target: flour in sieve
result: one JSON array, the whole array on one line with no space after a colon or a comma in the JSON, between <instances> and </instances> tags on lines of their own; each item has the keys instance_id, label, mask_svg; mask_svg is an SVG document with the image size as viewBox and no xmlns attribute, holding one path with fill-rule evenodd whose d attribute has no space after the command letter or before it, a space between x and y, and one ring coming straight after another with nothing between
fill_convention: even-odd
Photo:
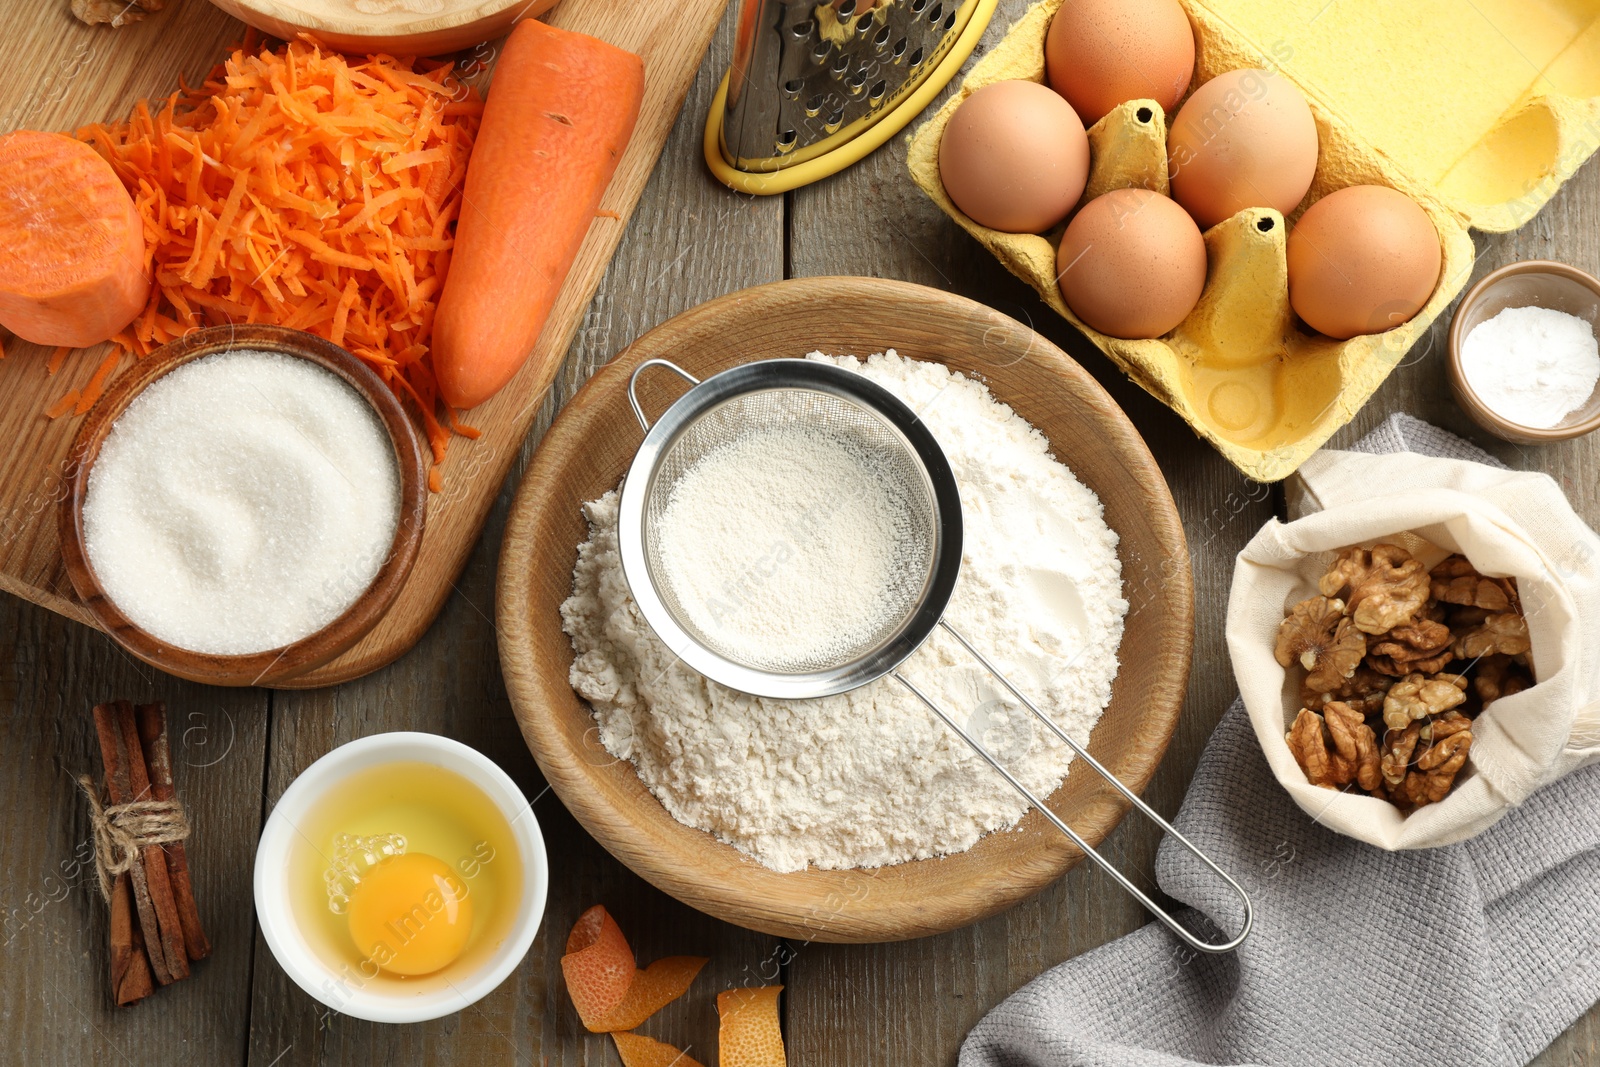
<instances>
[{"instance_id":1,"label":"flour in sieve","mask_svg":"<svg viewBox=\"0 0 1600 1067\"><path fill-rule=\"evenodd\" d=\"M883 457L842 431L818 431L792 422L759 427L709 451L678 478L655 525L662 576L693 627L719 652L745 663L780 672L813 669L850 659L853 650L874 645L903 618L923 584L931 551L906 520L905 490Z\"/></svg>"},{"instance_id":2,"label":"flour in sieve","mask_svg":"<svg viewBox=\"0 0 1600 1067\"><path fill-rule=\"evenodd\" d=\"M715 685L676 659L653 634L628 593L617 550L617 492L585 505L591 538L580 546L572 596L562 605L563 622L577 652L570 681L594 709L601 741L612 754L633 761L642 781L678 821L709 831L777 871L879 866L967 850L985 833L1012 826L1027 806L988 765L891 678L827 699L791 701L756 698ZM962 571L946 615L1074 738L1084 743L1109 699L1126 611L1114 532L1103 522L1100 500L1050 455L1047 440L977 383L939 365L903 359L891 351L864 361L811 354L867 375L917 409L946 453L960 488L965 532ZM902 669L977 733L1029 789L1047 795L1061 780L1072 757L946 635L938 631Z\"/></svg>"}]
</instances>

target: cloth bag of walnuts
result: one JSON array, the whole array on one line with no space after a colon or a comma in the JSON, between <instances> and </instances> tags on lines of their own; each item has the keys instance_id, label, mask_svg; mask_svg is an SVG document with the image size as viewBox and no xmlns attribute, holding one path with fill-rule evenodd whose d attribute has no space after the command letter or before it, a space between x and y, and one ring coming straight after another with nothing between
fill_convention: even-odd
<instances>
[{"instance_id":1,"label":"cloth bag of walnuts","mask_svg":"<svg viewBox=\"0 0 1600 1067\"><path fill-rule=\"evenodd\" d=\"M1242 699L1272 771L1297 804L1312 818L1339 832L1388 850L1444 846L1475 836L1543 785L1600 758L1600 539L1577 515L1554 480L1544 474L1510 471L1463 459L1429 457L1409 452L1375 454L1322 450L1302 466L1291 494L1291 522L1270 521L1237 557L1225 632ZM1514 577L1528 627L1533 686L1492 701L1472 721L1469 753L1449 792L1437 802L1406 809L1351 785L1341 792L1311 784L1285 737L1302 706L1301 665L1281 666L1275 653L1280 627L1293 606L1319 594L1318 583L1343 549L1382 543L1399 545L1431 568L1452 553L1462 554L1485 577Z\"/></svg>"}]
</instances>

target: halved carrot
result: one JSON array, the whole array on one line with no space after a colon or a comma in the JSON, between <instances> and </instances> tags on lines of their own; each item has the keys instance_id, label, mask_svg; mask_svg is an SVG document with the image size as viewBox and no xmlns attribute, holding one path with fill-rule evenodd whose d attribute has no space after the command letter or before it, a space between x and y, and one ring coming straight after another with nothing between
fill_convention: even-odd
<instances>
[{"instance_id":1,"label":"halved carrot","mask_svg":"<svg viewBox=\"0 0 1600 1067\"><path fill-rule=\"evenodd\" d=\"M611 1034L624 1067L703 1067L700 1063L672 1045L645 1036L624 1031Z\"/></svg>"},{"instance_id":2,"label":"halved carrot","mask_svg":"<svg viewBox=\"0 0 1600 1067\"><path fill-rule=\"evenodd\" d=\"M62 134L20 130L0 136L0 324L22 339L43 345L82 347L106 341L132 321L145 304L151 284L142 224L132 199L109 164L88 145Z\"/></svg>"},{"instance_id":3,"label":"halved carrot","mask_svg":"<svg viewBox=\"0 0 1600 1067\"><path fill-rule=\"evenodd\" d=\"M456 408L475 407L503 387L526 361L553 307L635 125L643 95L643 63L639 57L591 37L525 19L510 34L497 65L468 168L454 254L433 323L434 364L442 399Z\"/></svg>"},{"instance_id":4,"label":"halved carrot","mask_svg":"<svg viewBox=\"0 0 1600 1067\"><path fill-rule=\"evenodd\" d=\"M787 1067L778 1012L779 997L782 986L731 989L718 994L719 1034L718 1067Z\"/></svg>"}]
</instances>

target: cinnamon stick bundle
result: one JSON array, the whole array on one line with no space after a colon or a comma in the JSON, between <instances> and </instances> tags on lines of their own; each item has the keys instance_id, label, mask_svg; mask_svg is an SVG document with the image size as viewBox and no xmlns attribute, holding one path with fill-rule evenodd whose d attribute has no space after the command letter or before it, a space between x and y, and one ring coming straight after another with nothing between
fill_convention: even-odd
<instances>
[{"instance_id":1,"label":"cinnamon stick bundle","mask_svg":"<svg viewBox=\"0 0 1600 1067\"><path fill-rule=\"evenodd\" d=\"M119 825L122 839L134 853L120 858L98 855L99 862L120 868L110 888L110 952L113 999L118 1006L134 1002L153 991L152 979L162 986L189 976L189 962L208 955L211 949L200 922L194 898L181 832L144 830L142 835ZM113 809L96 817L116 825L117 817L145 815L182 823L173 787L163 704L134 706L126 700L94 706L93 713L105 774L105 787Z\"/></svg>"}]
</instances>

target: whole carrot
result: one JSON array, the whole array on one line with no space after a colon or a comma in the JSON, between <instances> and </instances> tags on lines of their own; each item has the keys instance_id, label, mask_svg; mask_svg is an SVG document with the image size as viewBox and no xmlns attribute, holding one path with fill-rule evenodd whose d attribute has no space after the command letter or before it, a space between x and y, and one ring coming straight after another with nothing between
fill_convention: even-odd
<instances>
[{"instance_id":1,"label":"whole carrot","mask_svg":"<svg viewBox=\"0 0 1600 1067\"><path fill-rule=\"evenodd\" d=\"M453 255L433 323L433 359L441 396L453 407L469 408L489 398L510 380L528 357L549 315L636 122L643 94L643 63L639 57L591 37L525 19L510 34L496 68L467 172Z\"/></svg>"}]
</instances>

